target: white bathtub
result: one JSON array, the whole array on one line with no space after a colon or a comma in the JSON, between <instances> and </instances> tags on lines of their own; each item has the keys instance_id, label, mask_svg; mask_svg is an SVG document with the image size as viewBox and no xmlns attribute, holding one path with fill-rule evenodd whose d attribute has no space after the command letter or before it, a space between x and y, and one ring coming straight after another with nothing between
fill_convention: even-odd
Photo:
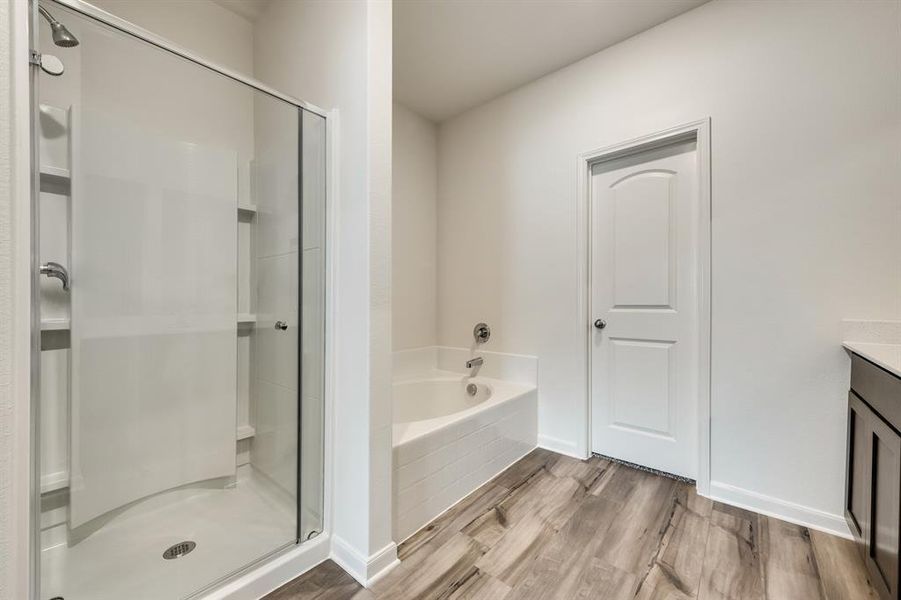
<instances>
[{"instance_id":1,"label":"white bathtub","mask_svg":"<svg viewBox=\"0 0 901 600\"><path fill-rule=\"evenodd\" d=\"M535 383L522 383L482 377L470 378L460 373L432 370L428 374L395 381L393 439L394 450L393 507L395 541L399 543L533 449L537 441L537 389ZM470 396L465 389L470 383L477 386L476 396Z\"/></svg>"}]
</instances>

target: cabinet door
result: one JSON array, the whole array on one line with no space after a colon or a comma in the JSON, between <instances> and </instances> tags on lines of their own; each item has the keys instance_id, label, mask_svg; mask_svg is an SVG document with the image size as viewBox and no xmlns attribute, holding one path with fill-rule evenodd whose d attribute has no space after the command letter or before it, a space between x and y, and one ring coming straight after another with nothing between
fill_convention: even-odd
<instances>
[{"instance_id":1,"label":"cabinet door","mask_svg":"<svg viewBox=\"0 0 901 600\"><path fill-rule=\"evenodd\" d=\"M851 391L848 397L848 418L845 515L847 521L861 552L865 554L865 542L867 538L869 483L869 455L868 444L870 436L869 431L870 409Z\"/></svg>"},{"instance_id":2,"label":"cabinet door","mask_svg":"<svg viewBox=\"0 0 901 600\"><path fill-rule=\"evenodd\" d=\"M874 415L870 420L870 496L867 535L867 551L866 562L874 583L879 588L885 598L898 598L899 542L899 527L901 527L901 499L898 494L901 490L901 437L880 419Z\"/></svg>"}]
</instances>

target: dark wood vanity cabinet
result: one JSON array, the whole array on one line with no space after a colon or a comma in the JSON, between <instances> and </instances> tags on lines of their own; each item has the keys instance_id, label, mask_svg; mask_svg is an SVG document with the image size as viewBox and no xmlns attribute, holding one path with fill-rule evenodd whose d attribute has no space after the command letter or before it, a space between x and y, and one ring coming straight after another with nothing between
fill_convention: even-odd
<instances>
[{"instance_id":1,"label":"dark wood vanity cabinet","mask_svg":"<svg viewBox=\"0 0 901 600\"><path fill-rule=\"evenodd\" d=\"M873 585L883 598L899 599L899 559L901 552L901 453L901 379L891 373L856 355L852 355L852 371L848 407L847 457L845 517L862 553Z\"/></svg>"}]
</instances>

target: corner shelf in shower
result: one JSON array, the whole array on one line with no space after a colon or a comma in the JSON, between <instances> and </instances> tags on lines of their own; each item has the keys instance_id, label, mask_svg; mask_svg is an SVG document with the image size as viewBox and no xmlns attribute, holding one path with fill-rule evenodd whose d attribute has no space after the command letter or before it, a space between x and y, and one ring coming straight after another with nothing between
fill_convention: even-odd
<instances>
[{"instance_id":1,"label":"corner shelf in shower","mask_svg":"<svg viewBox=\"0 0 901 600\"><path fill-rule=\"evenodd\" d=\"M68 471L60 471L40 476L40 488L41 494L45 494L64 489L69 487L69 476Z\"/></svg>"},{"instance_id":2,"label":"corner shelf in shower","mask_svg":"<svg viewBox=\"0 0 901 600\"><path fill-rule=\"evenodd\" d=\"M237 209L240 216L242 214L250 216L257 213L257 206L254 204L238 204Z\"/></svg>"},{"instance_id":3,"label":"corner shelf in shower","mask_svg":"<svg viewBox=\"0 0 901 600\"><path fill-rule=\"evenodd\" d=\"M70 320L67 318L43 318L41 321L41 331L55 331L70 330ZM241 313L237 315L237 324L240 326L250 325L257 321L257 317L255 314L247 313Z\"/></svg>"},{"instance_id":4,"label":"corner shelf in shower","mask_svg":"<svg viewBox=\"0 0 901 600\"><path fill-rule=\"evenodd\" d=\"M68 195L71 190L71 169L73 169L72 137L75 128L74 123L77 118L75 107L71 106L65 108L46 104L39 104L39 126L41 134L39 169L41 191Z\"/></svg>"},{"instance_id":5,"label":"corner shelf in shower","mask_svg":"<svg viewBox=\"0 0 901 600\"><path fill-rule=\"evenodd\" d=\"M239 441L251 438L255 436L255 428L250 425L241 425L237 427L236 434L236 440Z\"/></svg>"},{"instance_id":6,"label":"corner shelf in shower","mask_svg":"<svg viewBox=\"0 0 901 600\"><path fill-rule=\"evenodd\" d=\"M71 184L71 178L70 171L67 169L45 165L40 166L40 186L42 191L58 191L67 192Z\"/></svg>"},{"instance_id":7,"label":"corner shelf in shower","mask_svg":"<svg viewBox=\"0 0 901 600\"><path fill-rule=\"evenodd\" d=\"M64 317L62 318L45 318L41 319L41 331L55 331L68 330L70 327L70 320Z\"/></svg>"}]
</instances>

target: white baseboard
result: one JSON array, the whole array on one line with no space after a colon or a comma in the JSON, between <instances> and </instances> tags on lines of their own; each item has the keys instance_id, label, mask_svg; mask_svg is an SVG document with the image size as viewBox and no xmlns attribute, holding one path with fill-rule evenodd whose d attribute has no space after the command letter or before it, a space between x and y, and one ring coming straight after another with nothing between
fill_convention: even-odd
<instances>
[{"instance_id":1,"label":"white baseboard","mask_svg":"<svg viewBox=\"0 0 901 600\"><path fill-rule=\"evenodd\" d=\"M332 537L332 544L331 559L361 584L366 586L367 574L367 559L360 555L357 551L341 538L336 535Z\"/></svg>"},{"instance_id":2,"label":"white baseboard","mask_svg":"<svg viewBox=\"0 0 901 600\"><path fill-rule=\"evenodd\" d=\"M392 541L369 558L367 566L367 579L364 585L368 587L384 576L391 570L400 563L397 554L397 548L396 543Z\"/></svg>"},{"instance_id":3,"label":"white baseboard","mask_svg":"<svg viewBox=\"0 0 901 600\"><path fill-rule=\"evenodd\" d=\"M712 481L710 485L710 498L718 501L799 525L839 536L844 538L851 539L851 533L843 516L826 512L762 494L720 482Z\"/></svg>"},{"instance_id":4,"label":"white baseboard","mask_svg":"<svg viewBox=\"0 0 901 600\"><path fill-rule=\"evenodd\" d=\"M538 447L558 453L573 457L582 460L586 459L585 453L579 448L578 444L570 441L539 434L538 437Z\"/></svg>"},{"instance_id":5,"label":"white baseboard","mask_svg":"<svg viewBox=\"0 0 901 600\"><path fill-rule=\"evenodd\" d=\"M324 534L314 539L294 547L280 555L203 596L203 600L256 600L262 597L321 563L329 558L330 542L328 535Z\"/></svg>"},{"instance_id":6,"label":"white baseboard","mask_svg":"<svg viewBox=\"0 0 901 600\"><path fill-rule=\"evenodd\" d=\"M332 536L332 544L331 559L362 585L367 588L401 562L397 558L397 548L394 542L389 543L383 548L366 559L349 544L338 536Z\"/></svg>"},{"instance_id":7,"label":"white baseboard","mask_svg":"<svg viewBox=\"0 0 901 600\"><path fill-rule=\"evenodd\" d=\"M388 574L393 569L401 563L397 555L397 548L396 543L392 542L381 551L372 557L369 563L369 570L370 574L365 586L369 587Z\"/></svg>"}]
</instances>

